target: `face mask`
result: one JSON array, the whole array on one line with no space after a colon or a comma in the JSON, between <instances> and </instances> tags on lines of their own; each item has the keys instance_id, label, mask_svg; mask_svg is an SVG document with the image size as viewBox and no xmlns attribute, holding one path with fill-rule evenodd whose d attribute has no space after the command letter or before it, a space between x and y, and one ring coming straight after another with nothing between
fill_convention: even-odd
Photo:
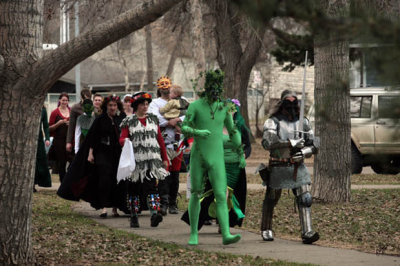
<instances>
[{"instance_id":1,"label":"face mask","mask_svg":"<svg viewBox=\"0 0 400 266\"><path fill-rule=\"evenodd\" d=\"M297 99L293 101L294 102L287 100L283 100L282 105L282 109L290 115L292 119L299 117L298 116L298 101Z\"/></svg>"},{"instance_id":2,"label":"face mask","mask_svg":"<svg viewBox=\"0 0 400 266\"><path fill-rule=\"evenodd\" d=\"M85 104L84 103L83 108L84 113L85 113L89 116L91 116L94 109L94 106L89 104Z\"/></svg>"}]
</instances>

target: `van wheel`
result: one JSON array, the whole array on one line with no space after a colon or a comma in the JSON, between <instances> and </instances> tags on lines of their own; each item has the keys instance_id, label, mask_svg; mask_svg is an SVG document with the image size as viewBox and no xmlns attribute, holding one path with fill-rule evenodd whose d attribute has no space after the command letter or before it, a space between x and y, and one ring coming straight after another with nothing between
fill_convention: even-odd
<instances>
[{"instance_id":1,"label":"van wheel","mask_svg":"<svg viewBox=\"0 0 400 266\"><path fill-rule=\"evenodd\" d=\"M380 174L386 174L395 175L399 173L400 172L400 168L392 163L391 161L386 161L388 162L379 162L371 165L371 167L375 173Z\"/></svg>"},{"instance_id":2,"label":"van wheel","mask_svg":"<svg viewBox=\"0 0 400 266\"><path fill-rule=\"evenodd\" d=\"M353 143L351 146L351 166L352 174L360 174L362 171L363 165L362 158L360 153L357 149Z\"/></svg>"}]
</instances>

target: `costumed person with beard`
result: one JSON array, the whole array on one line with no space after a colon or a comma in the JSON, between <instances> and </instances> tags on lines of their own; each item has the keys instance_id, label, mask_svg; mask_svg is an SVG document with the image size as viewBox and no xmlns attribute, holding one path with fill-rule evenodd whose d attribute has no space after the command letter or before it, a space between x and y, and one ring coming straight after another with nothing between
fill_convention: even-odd
<instances>
[{"instance_id":1,"label":"costumed person with beard","mask_svg":"<svg viewBox=\"0 0 400 266\"><path fill-rule=\"evenodd\" d=\"M172 154L176 153L173 144L180 140L180 135L175 128L178 124L184 120L184 116L174 118L167 120L164 116L160 114L160 109L166 106L169 99L171 84L170 78L166 76L162 76L157 81L157 85L160 96L152 101L149 107L149 113L152 113L157 116L167 150L173 150L168 152L168 154ZM169 169L170 175L163 180L160 181L159 185L159 189L161 201L161 211L162 215L167 215L168 208L170 214L178 214L177 203L177 198L179 187L179 174L183 157L182 151L171 161Z\"/></svg>"},{"instance_id":2,"label":"costumed person with beard","mask_svg":"<svg viewBox=\"0 0 400 266\"><path fill-rule=\"evenodd\" d=\"M230 139L226 128L223 129L223 141L224 153L225 167L227 179L227 183L229 192L228 200L229 214L229 223L232 228L236 225L241 226L245 216L246 196L247 185L245 167L245 159L249 157L251 153L251 145L249 135L249 129L245 126L245 121L241 114L239 109L240 103L237 99L227 100L227 104L229 107L229 111L233 116L234 122L240 133L244 152L244 154L238 154L234 144ZM202 198L201 205L198 228L200 230L203 225L213 218L216 218L215 211L215 203L210 182L207 181L204 194ZM190 225L188 212L185 212L181 219Z\"/></svg>"},{"instance_id":3,"label":"costumed person with beard","mask_svg":"<svg viewBox=\"0 0 400 266\"><path fill-rule=\"evenodd\" d=\"M168 160L164 142L158 122L157 116L147 112L149 104L152 100L150 94L143 92L138 92L132 96L131 102L134 114L127 117L121 122L121 130L120 143L123 147L127 138L131 140L133 147L133 151L136 165L134 170L128 178L128 195L131 214L130 227L139 227L138 216L138 212L140 208L139 204L147 204L151 214L150 222L152 227L157 227L163 218L160 212L160 200L158 188L158 184L159 180L163 180L169 175L168 168ZM140 203L140 196L146 196L147 202Z\"/></svg>"},{"instance_id":4,"label":"costumed person with beard","mask_svg":"<svg viewBox=\"0 0 400 266\"><path fill-rule=\"evenodd\" d=\"M225 126L234 147L239 157L243 155L243 151L241 144L240 134L238 130L235 126L227 104L221 100L223 85L224 73L219 70L210 70L205 73L204 91L199 93L200 99L197 100L190 104L182 127L182 132L186 137L193 136L194 140L191 152L190 166L191 186L191 195L189 203L190 236L188 245L198 245L198 227L200 208L200 200L204 190L205 177L208 177L211 184L216 202L216 215L220 224L223 243L225 245L238 242L241 238L240 234L235 235L231 235L229 225L229 217L226 197L227 189L227 180L225 168L223 141L223 127Z\"/></svg>"},{"instance_id":5,"label":"costumed person with beard","mask_svg":"<svg viewBox=\"0 0 400 266\"><path fill-rule=\"evenodd\" d=\"M101 106L103 112L94 121L90 129L82 146L79 150L66 175L57 193L61 197L68 200L77 200L82 199L90 203L93 208L102 210L100 217L107 218L107 208L113 207L113 217L119 217L116 206L122 210L126 209L125 201L121 207L117 187L117 172L121 151L121 147L119 143L120 130L119 126L125 116L122 113L122 104L119 97L111 95L105 98Z\"/></svg>"},{"instance_id":6,"label":"costumed person with beard","mask_svg":"<svg viewBox=\"0 0 400 266\"><path fill-rule=\"evenodd\" d=\"M77 118L75 131L75 152L77 153L82 145L84 140L86 137L89 130L95 119L93 102L89 99L84 99L82 104L83 110L83 114L82 114Z\"/></svg>"},{"instance_id":7,"label":"costumed person with beard","mask_svg":"<svg viewBox=\"0 0 400 266\"><path fill-rule=\"evenodd\" d=\"M304 164L304 158L309 158L318 151L318 141L315 140L313 131L308 120L304 118L303 127L303 132L299 132L300 127L299 114L299 106L297 97L294 91L284 90L281 95L281 100L278 104L277 109L265 123L262 144L263 148L270 151L269 170L263 179L267 187L263 205L261 225L261 232L263 240L268 241L274 241L272 227L273 211L281 196L282 189L292 189L295 196L299 213L302 233L301 237L304 244L311 244L319 239L319 234L312 229L311 216L311 207L312 203L310 174Z\"/></svg>"}]
</instances>

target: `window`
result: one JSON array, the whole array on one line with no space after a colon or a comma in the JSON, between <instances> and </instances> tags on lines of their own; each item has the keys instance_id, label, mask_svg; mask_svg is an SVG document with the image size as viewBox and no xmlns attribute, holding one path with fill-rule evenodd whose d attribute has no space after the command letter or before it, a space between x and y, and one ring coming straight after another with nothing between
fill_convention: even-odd
<instances>
[{"instance_id":1,"label":"window","mask_svg":"<svg viewBox=\"0 0 400 266\"><path fill-rule=\"evenodd\" d=\"M400 96L379 96L378 101L378 117L380 118L384 118L399 119L400 117Z\"/></svg>"},{"instance_id":2,"label":"window","mask_svg":"<svg viewBox=\"0 0 400 266\"><path fill-rule=\"evenodd\" d=\"M372 97L373 96L354 96L350 97L350 112L351 118L369 118L371 117Z\"/></svg>"}]
</instances>

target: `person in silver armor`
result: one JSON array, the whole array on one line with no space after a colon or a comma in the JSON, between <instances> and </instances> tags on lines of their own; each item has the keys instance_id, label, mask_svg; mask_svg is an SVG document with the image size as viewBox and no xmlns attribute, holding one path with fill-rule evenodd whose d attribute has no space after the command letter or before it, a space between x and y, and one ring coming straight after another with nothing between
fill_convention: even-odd
<instances>
[{"instance_id":1,"label":"person in silver armor","mask_svg":"<svg viewBox=\"0 0 400 266\"><path fill-rule=\"evenodd\" d=\"M304 118L302 132L301 130L299 118L299 105L295 92L285 90L281 96L281 100L278 104L276 110L264 124L262 145L265 149L270 151L269 170L269 176L266 181L267 188L263 205L261 227L261 234L264 241L274 241L272 227L273 211L281 195L282 189L292 189L295 196L300 218L302 233L301 237L304 244L311 244L319 239L319 234L312 230L311 215L312 196L311 195L311 179L308 171L304 164L304 158L309 158L318 151L318 141L315 140L313 131L308 120Z\"/></svg>"}]
</instances>

